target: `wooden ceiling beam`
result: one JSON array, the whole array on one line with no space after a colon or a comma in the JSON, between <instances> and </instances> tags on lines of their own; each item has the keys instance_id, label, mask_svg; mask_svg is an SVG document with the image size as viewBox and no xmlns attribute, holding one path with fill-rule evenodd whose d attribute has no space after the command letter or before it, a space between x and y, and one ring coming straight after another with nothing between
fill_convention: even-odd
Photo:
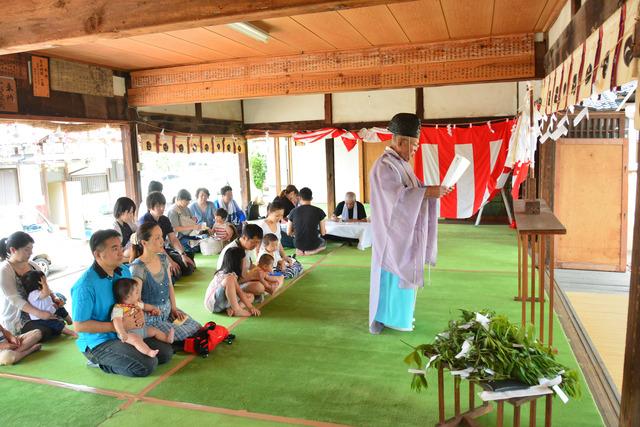
<instances>
[{"instance_id":1,"label":"wooden ceiling beam","mask_svg":"<svg viewBox=\"0 0 640 427\"><path fill-rule=\"evenodd\" d=\"M0 39L0 55L91 42L101 39L116 38L238 22L254 21L270 18L329 11L409 1L405 0L222 0L114 0L98 2L94 0L34 0L13 2L10 7L4 8L0 20L2 35Z\"/></svg>"},{"instance_id":2,"label":"wooden ceiling beam","mask_svg":"<svg viewBox=\"0 0 640 427\"><path fill-rule=\"evenodd\" d=\"M532 34L526 34L459 41L406 45L268 58L255 58L188 66L131 72L132 87L128 92L129 103L133 106L161 105L300 94L415 87L494 81L513 81L535 77L534 39Z\"/></svg>"}]
</instances>

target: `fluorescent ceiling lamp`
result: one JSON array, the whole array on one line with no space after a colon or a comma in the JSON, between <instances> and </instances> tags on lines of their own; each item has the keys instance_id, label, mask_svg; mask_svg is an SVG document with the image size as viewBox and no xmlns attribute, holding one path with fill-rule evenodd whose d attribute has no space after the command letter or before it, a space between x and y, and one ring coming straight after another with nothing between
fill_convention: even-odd
<instances>
[{"instance_id":1,"label":"fluorescent ceiling lamp","mask_svg":"<svg viewBox=\"0 0 640 427\"><path fill-rule=\"evenodd\" d=\"M262 42L265 43L269 40L269 34L257 27L247 23L243 22L236 23L227 24L227 26L249 37Z\"/></svg>"}]
</instances>

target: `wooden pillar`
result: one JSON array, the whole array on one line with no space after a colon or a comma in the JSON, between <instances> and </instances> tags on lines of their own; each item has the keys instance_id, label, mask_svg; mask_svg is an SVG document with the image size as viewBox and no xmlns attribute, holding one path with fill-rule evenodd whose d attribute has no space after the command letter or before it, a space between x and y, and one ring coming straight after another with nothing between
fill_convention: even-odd
<instances>
[{"instance_id":1,"label":"wooden pillar","mask_svg":"<svg viewBox=\"0 0 640 427\"><path fill-rule=\"evenodd\" d=\"M359 199L365 204L366 196L366 188L365 190L366 182L365 178L366 173L365 169L364 158L365 142L361 140L357 140L358 154L358 159L359 181Z\"/></svg>"},{"instance_id":2,"label":"wooden pillar","mask_svg":"<svg viewBox=\"0 0 640 427\"><path fill-rule=\"evenodd\" d=\"M325 140L326 154L326 166L327 188L327 212L329 215L334 211L336 206L335 185L335 176L334 153L334 138L329 138Z\"/></svg>"},{"instance_id":3,"label":"wooden pillar","mask_svg":"<svg viewBox=\"0 0 640 427\"><path fill-rule=\"evenodd\" d=\"M239 164L239 170L242 200L242 208L247 207L251 200L250 187L250 172L249 167L248 146L242 153L238 154Z\"/></svg>"},{"instance_id":4,"label":"wooden pillar","mask_svg":"<svg viewBox=\"0 0 640 427\"><path fill-rule=\"evenodd\" d=\"M130 198L139 206L142 200L142 195L139 169L138 135L136 125L121 125L124 167L126 196Z\"/></svg>"},{"instance_id":5,"label":"wooden pillar","mask_svg":"<svg viewBox=\"0 0 640 427\"><path fill-rule=\"evenodd\" d=\"M280 148L280 137L273 137L274 145L274 149L276 176L276 194L280 194L282 190L281 173Z\"/></svg>"},{"instance_id":6,"label":"wooden pillar","mask_svg":"<svg viewBox=\"0 0 640 427\"><path fill-rule=\"evenodd\" d=\"M332 96L330 93L324 95L324 110L325 116L324 120L326 125L332 125L333 121L332 114Z\"/></svg>"},{"instance_id":7,"label":"wooden pillar","mask_svg":"<svg viewBox=\"0 0 640 427\"><path fill-rule=\"evenodd\" d=\"M293 148L294 142L292 137L288 137L287 140L287 147L288 175L288 184L293 184L295 185L293 181L293 160L292 162Z\"/></svg>"},{"instance_id":8,"label":"wooden pillar","mask_svg":"<svg viewBox=\"0 0 640 427\"><path fill-rule=\"evenodd\" d=\"M633 427L640 418L640 366L638 362L640 355L640 328L638 324L640 320L640 220L636 214L633 237L630 285L624 366L620 413L620 427ZM640 175L638 173L636 191L636 212L640 212Z\"/></svg>"},{"instance_id":9,"label":"wooden pillar","mask_svg":"<svg viewBox=\"0 0 640 427\"><path fill-rule=\"evenodd\" d=\"M424 89L422 88L416 88L416 114L420 120L424 120Z\"/></svg>"}]
</instances>

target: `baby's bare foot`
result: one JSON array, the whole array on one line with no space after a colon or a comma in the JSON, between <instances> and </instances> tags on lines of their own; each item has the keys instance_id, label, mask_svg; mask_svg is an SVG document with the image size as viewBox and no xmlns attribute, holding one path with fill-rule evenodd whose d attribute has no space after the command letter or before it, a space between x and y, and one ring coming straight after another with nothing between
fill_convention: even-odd
<instances>
[{"instance_id":1,"label":"baby's bare foot","mask_svg":"<svg viewBox=\"0 0 640 427\"><path fill-rule=\"evenodd\" d=\"M152 350L150 349L146 354L150 357L156 357L159 351L160 350Z\"/></svg>"},{"instance_id":2,"label":"baby's bare foot","mask_svg":"<svg viewBox=\"0 0 640 427\"><path fill-rule=\"evenodd\" d=\"M167 336L167 341L168 343L172 343L174 342L175 334L175 330L172 328L171 328L168 333Z\"/></svg>"}]
</instances>

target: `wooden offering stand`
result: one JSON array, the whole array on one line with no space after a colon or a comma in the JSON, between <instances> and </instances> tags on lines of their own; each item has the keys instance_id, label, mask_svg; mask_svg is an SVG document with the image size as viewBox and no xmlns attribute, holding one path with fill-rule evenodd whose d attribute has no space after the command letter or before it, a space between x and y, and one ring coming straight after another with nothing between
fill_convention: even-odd
<instances>
[{"instance_id":1,"label":"wooden offering stand","mask_svg":"<svg viewBox=\"0 0 640 427\"><path fill-rule=\"evenodd\" d=\"M445 412L444 367L438 368L438 397L439 421L435 427L453 427L457 426L480 427L476 419L492 411L494 407L487 401L483 402L481 406L475 406L475 386L478 385L482 388L482 384L472 380L469 381L468 407L466 412L461 412L461 408L460 387L461 379L458 375L454 379L454 416L445 420ZM529 427L536 427L536 412L538 399L545 398L545 410L544 427L551 427L553 394L542 395L505 399L495 400L497 408L497 414L496 427L504 427L504 407L505 403L513 405L513 427L521 427L521 407L529 402L530 412Z\"/></svg>"},{"instance_id":2,"label":"wooden offering stand","mask_svg":"<svg viewBox=\"0 0 640 427\"><path fill-rule=\"evenodd\" d=\"M543 343L545 338L545 293L546 245L549 241L549 287L548 340L548 346L553 347L553 332L554 280L554 271L555 267L554 252L555 235L566 234L566 229L555 216L543 200L539 200L540 204L540 214L533 213L529 214L525 212L526 200L515 200L513 204L518 236L518 293L514 299L522 302L521 320L523 329L529 323L539 326L538 340ZM539 303L539 322L536 321L536 303ZM536 267L538 271L538 294L536 298ZM527 322L527 306L530 302L530 318ZM529 271L529 247L531 254L531 268Z\"/></svg>"}]
</instances>

